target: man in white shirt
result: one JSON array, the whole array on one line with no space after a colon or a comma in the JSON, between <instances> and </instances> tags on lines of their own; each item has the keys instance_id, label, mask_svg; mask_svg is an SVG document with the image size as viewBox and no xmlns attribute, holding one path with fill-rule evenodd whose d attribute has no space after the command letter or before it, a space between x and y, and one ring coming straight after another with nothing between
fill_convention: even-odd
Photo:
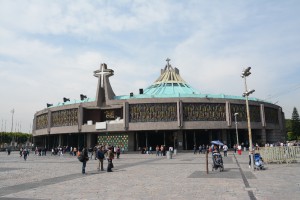
<instances>
[{"instance_id":1,"label":"man in white shirt","mask_svg":"<svg viewBox=\"0 0 300 200\"><path fill-rule=\"evenodd\" d=\"M223 147L224 157L228 157L227 156L228 147L225 143Z\"/></svg>"}]
</instances>

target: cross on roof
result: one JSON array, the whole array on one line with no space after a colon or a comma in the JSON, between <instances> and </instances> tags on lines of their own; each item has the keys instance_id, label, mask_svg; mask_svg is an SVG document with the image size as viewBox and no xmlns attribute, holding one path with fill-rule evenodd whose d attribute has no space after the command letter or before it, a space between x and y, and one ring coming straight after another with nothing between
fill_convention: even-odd
<instances>
[{"instance_id":1,"label":"cross on roof","mask_svg":"<svg viewBox=\"0 0 300 200\"><path fill-rule=\"evenodd\" d=\"M167 63L168 68L169 67L169 63L170 59L168 58L166 59Z\"/></svg>"},{"instance_id":2,"label":"cross on roof","mask_svg":"<svg viewBox=\"0 0 300 200\"><path fill-rule=\"evenodd\" d=\"M108 71L104 71L105 69L104 64L101 64L100 68L102 69L95 71L95 74L94 75L98 77L102 76L101 77L101 88L103 88L104 80L104 75L109 74L111 73Z\"/></svg>"}]
</instances>

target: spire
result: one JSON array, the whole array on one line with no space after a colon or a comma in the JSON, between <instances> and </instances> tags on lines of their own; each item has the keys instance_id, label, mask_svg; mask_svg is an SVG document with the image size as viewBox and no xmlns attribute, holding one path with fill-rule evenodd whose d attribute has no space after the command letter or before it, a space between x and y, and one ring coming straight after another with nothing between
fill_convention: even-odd
<instances>
[{"instance_id":1,"label":"spire","mask_svg":"<svg viewBox=\"0 0 300 200\"><path fill-rule=\"evenodd\" d=\"M102 63L99 70L94 71L94 76L97 77L98 77L98 85L96 97L96 103L99 107L103 105L108 100L113 99L113 98L115 95L113 91L108 78L113 75L114 75L114 71L112 69L108 69L106 64L104 63Z\"/></svg>"},{"instance_id":2,"label":"spire","mask_svg":"<svg viewBox=\"0 0 300 200\"><path fill-rule=\"evenodd\" d=\"M168 58L166 59L167 63L164 69L161 70L161 74L159 78L156 80L154 84L167 83L186 83L181 77L177 68L173 68L170 63L170 59Z\"/></svg>"},{"instance_id":3,"label":"spire","mask_svg":"<svg viewBox=\"0 0 300 200\"><path fill-rule=\"evenodd\" d=\"M168 58L166 59L167 63L164 68L165 69L161 69L161 74L157 80L150 86L148 87L144 90L144 94L157 95L167 95L172 96L182 94L199 94L199 93L186 83L182 78L179 73L179 71L177 68L173 68L171 64L170 63L170 59Z\"/></svg>"}]
</instances>

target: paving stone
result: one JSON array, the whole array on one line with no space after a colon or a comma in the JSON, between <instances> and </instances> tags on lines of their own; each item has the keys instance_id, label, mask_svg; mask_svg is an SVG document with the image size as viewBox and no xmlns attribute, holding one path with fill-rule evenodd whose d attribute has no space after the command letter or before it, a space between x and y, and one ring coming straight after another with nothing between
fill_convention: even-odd
<instances>
[{"instance_id":1,"label":"paving stone","mask_svg":"<svg viewBox=\"0 0 300 200\"><path fill-rule=\"evenodd\" d=\"M36 156L32 154L28 157L27 161L19 157L18 152L14 152L8 157L4 152L0 152L0 199L20 200L61 199L142 199L231 199L299 199L300 191L300 167L299 163L266 165L267 170L259 171L253 171L248 168L248 155L233 155L230 151L227 158L223 158L225 169L223 172L215 171L211 172L211 156L209 156L209 174L206 174L206 162L204 154L194 154L191 152L180 152L170 160L164 157L131 153L129 154L122 154L120 159L114 159L114 172L110 173L97 171L98 160L90 160L87 164L87 175L81 175L81 164L76 157L67 155L61 156ZM107 162L105 161L104 165L106 169Z\"/></svg>"}]
</instances>

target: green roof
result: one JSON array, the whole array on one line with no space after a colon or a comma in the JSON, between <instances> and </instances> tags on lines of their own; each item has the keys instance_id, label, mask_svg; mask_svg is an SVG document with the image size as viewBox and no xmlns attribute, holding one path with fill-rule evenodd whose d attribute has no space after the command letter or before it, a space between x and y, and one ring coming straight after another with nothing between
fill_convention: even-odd
<instances>
[{"instance_id":1,"label":"green roof","mask_svg":"<svg viewBox=\"0 0 300 200\"><path fill-rule=\"evenodd\" d=\"M180 97L201 98L209 98L230 99L245 100L245 97L240 96L236 96L221 94L213 95L215 94L202 94L193 88L184 81L181 77L177 68L173 68L169 63L170 59L167 59L167 64L164 69L161 70L161 74L159 78L150 86L144 89L143 94L126 95L120 96L115 96L114 99L130 99L137 98L135 99L150 98L176 98ZM262 101L255 98L249 98L249 100L256 101Z\"/></svg>"}]
</instances>

